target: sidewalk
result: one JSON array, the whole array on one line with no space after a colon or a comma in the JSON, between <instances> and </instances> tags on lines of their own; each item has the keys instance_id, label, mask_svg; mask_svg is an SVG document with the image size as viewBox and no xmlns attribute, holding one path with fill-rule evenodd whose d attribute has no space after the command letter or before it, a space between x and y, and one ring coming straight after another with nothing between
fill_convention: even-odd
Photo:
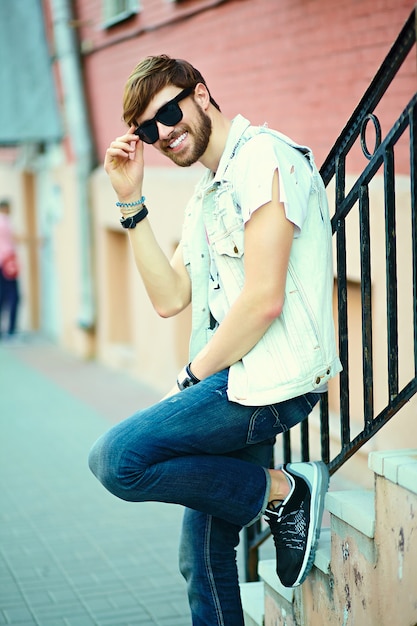
<instances>
[{"instance_id":1,"label":"sidewalk","mask_svg":"<svg viewBox=\"0 0 417 626\"><path fill-rule=\"evenodd\" d=\"M111 425L139 408L157 400L158 396L140 383L95 363L82 362L40 339L32 338L26 343L0 346L0 623L24 626L184 626L191 625L184 581L178 571L177 556L182 512L180 507L155 503L134 504L121 501L107 493L87 468L87 458L91 443Z\"/></svg>"}]
</instances>

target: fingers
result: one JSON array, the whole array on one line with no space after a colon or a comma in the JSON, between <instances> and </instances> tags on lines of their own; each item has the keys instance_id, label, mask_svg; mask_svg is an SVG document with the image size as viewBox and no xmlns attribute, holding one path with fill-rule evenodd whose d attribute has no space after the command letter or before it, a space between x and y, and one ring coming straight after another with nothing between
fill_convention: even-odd
<instances>
[{"instance_id":1,"label":"fingers","mask_svg":"<svg viewBox=\"0 0 417 626\"><path fill-rule=\"evenodd\" d=\"M131 155L131 159L133 155L134 160L141 161L143 160L143 142L139 139L138 135L134 134L136 128L133 124L129 129L128 137L129 136L134 138L130 140L130 147L133 148Z\"/></svg>"},{"instance_id":2,"label":"fingers","mask_svg":"<svg viewBox=\"0 0 417 626\"><path fill-rule=\"evenodd\" d=\"M128 159L140 162L143 160L143 143L138 136L134 134L135 127L132 125L127 133L115 139L110 145L106 152L105 161L105 166L116 167Z\"/></svg>"},{"instance_id":3,"label":"fingers","mask_svg":"<svg viewBox=\"0 0 417 626\"><path fill-rule=\"evenodd\" d=\"M132 133L127 133L124 135L116 138L110 145L106 153L112 156L121 156L126 158L136 151L136 144L139 138Z\"/></svg>"},{"instance_id":4,"label":"fingers","mask_svg":"<svg viewBox=\"0 0 417 626\"><path fill-rule=\"evenodd\" d=\"M111 184L119 198L129 198L140 190L142 186L144 169L143 150L143 144L133 132L135 128L133 125L128 132L112 141L106 152L104 163L104 169L109 176Z\"/></svg>"}]
</instances>

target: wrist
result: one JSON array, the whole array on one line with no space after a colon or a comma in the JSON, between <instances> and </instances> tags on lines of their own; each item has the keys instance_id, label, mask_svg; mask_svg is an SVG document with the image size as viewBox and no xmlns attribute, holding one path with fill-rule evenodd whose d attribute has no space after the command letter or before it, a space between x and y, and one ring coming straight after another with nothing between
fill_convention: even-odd
<instances>
[{"instance_id":1,"label":"wrist","mask_svg":"<svg viewBox=\"0 0 417 626\"><path fill-rule=\"evenodd\" d=\"M119 204L124 205L128 205L137 201L143 195L139 192L137 192L132 195L125 196L117 195L116 206L119 206Z\"/></svg>"},{"instance_id":2,"label":"wrist","mask_svg":"<svg viewBox=\"0 0 417 626\"><path fill-rule=\"evenodd\" d=\"M178 375L177 380L177 385L180 390L181 391L189 387L192 387L202 381L194 375L190 367L191 363L183 368Z\"/></svg>"},{"instance_id":3,"label":"wrist","mask_svg":"<svg viewBox=\"0 0 417 626\"><path fill-rule=\"evenodd\" d=\"M195 364L192 362L190 362L187 367L187 369L192 378L199 382L201 382L202 379L206 377L205 376L197 375L196 372Z\"/></svg>"}]
</instances>

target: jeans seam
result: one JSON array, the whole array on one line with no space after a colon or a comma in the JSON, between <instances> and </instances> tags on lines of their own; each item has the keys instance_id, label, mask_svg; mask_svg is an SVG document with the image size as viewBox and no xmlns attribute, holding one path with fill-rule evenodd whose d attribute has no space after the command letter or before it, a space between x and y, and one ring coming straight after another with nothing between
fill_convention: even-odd
<instances>
[{"instance_id":1,"label":"jeans seam","mask_svg":"<svg viewBox=\"0 0 417 626\"><path fill-rule=\"evenodd\" d=\"M210 555L210 545L212 522L212 516L207 514L207 519L205 537L204 549L205 553L204 555L204 559L207 575L208 580L217 617L218 625L221 626L225 626L225 624L222 616L221 607L219 599L217 592L216 587L214 576L212 571Z\"/></svg>"},{"instance_id":2,"label":"jeans seam","mask_svg":"<svg viewBox=\"0 0 417 626\"><path fill-rule=\"evenodd\" d=\"M270 408L269 406L271 412L274 416L276 421L275 420L274 428L278 428L282 429L276 434L282 434L288 431L289 427L285 424L281 422L279 410L277 409L276 405L270 405Z\"/></svg>"},{"instance_id":3,"label":"jeans seam","mask_svg":"<svg viewBox=\"0 0 417 626\"><path fill-rule=\"evenodd\" d=\"M251 416L248 428L246 439L246 443L249 445L253 445L253 443L257 443L257 440L253 441L254 433L256 433L257 420L258 416L264 411L268 409L271 414L275 420L273 427L275 436L283 433L289 430L288 426L281 422L279 412L275 405L265 405L267 406L257 407Z\"/></svg>"},{"instance_id":4,"label":"jeans seam","mask_svg":"<svg viewBox=\"0 0 417 626\"><path fill-rule=\"evenodd\" d=\"M309 397L310 393L308 394L304 394L304 398L306 402L310 408L310 412L313 409L316 404L318 400L313 404L310 401L308 395ZM319 395L320 394L316 394L314 395ZM314 394L314 392L310 392L312 393Z\"/></svg>"}]
</instances>

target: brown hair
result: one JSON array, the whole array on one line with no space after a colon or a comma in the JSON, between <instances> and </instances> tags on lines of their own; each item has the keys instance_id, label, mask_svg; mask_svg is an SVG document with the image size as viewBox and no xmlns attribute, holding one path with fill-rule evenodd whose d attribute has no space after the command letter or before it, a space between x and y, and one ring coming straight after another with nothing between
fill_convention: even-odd
<instances>
[{"instance_id":1,"label":"brown hair","mask_svg":"<svg viewBox=\"0 0 417 626\"><path fill-rule=\"evenodd\" d=\"M141 115L155 95L165 87L169 85L174 85L181 88L193 87L202 82L208 88L202 74L184 59L173 59L167 55L163 55L146 57L135 67L126 84L123 97L123 119L128 126L136 123L137 118ZM219 110L219 106L210 95L210 102Z\"/></svg>"}]
</instances>

